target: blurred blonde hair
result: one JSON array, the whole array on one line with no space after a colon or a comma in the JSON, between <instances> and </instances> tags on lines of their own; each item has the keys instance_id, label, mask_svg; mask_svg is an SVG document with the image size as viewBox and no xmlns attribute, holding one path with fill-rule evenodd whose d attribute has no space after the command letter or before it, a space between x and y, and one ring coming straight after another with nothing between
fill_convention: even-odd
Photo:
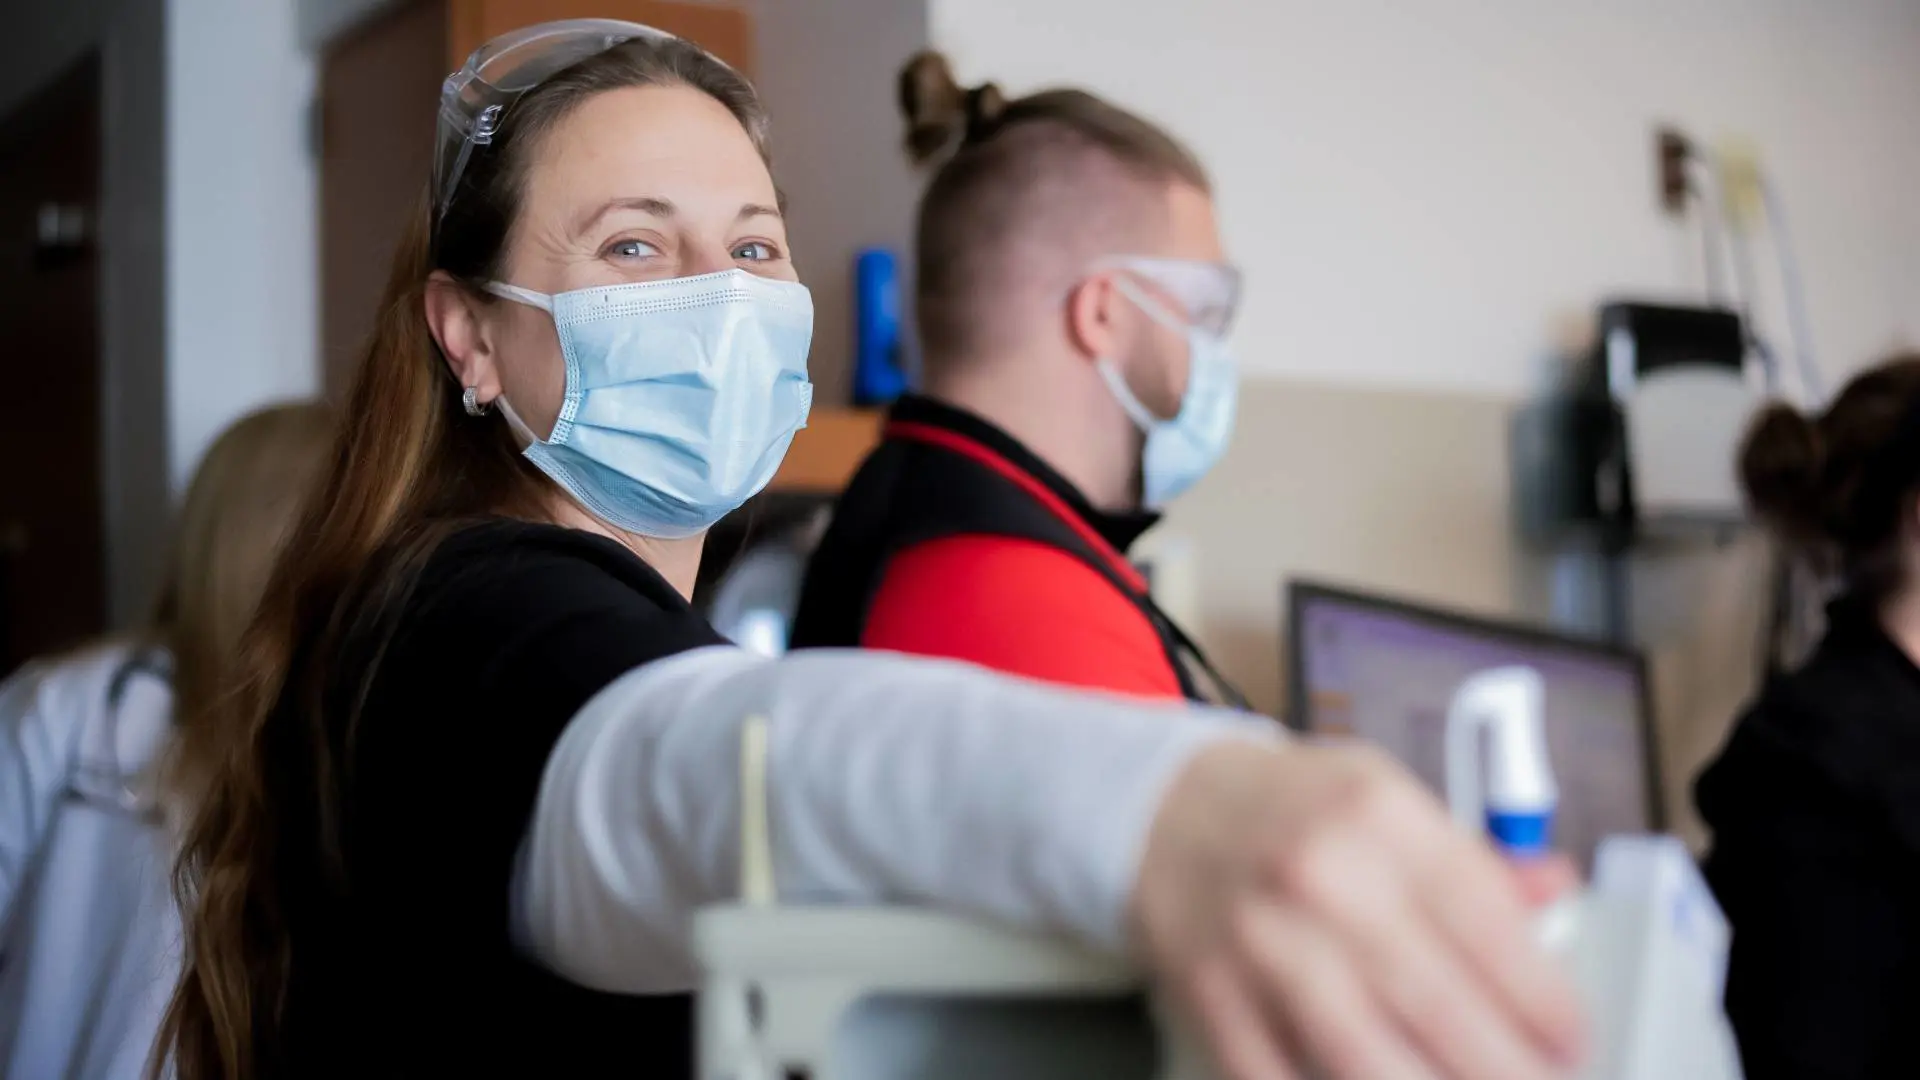
<instances>
[{"instance_id":1,"label":"blurred blonde hair","mask_svg":"<svg viewBox=\"0 0 1920 1080\"><path fill-rule=\"evenodd\" d=\"M162 776L163 798L176 809L191 802L220 759L225 741L208 721L247 626L264 593L274 561L322 467L332 442L333 424L328 409L314 402L272 406L247 415L227 428L211 445L194 475L183 502L165 589L157 612L155 636L173 657L176 737Z\"/></svg>"}]
</instances>

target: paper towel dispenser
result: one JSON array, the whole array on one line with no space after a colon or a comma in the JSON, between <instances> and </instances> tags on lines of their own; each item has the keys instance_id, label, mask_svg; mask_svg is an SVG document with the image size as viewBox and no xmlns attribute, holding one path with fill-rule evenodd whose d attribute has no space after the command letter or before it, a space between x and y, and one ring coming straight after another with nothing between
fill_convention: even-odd
<instances>
[{"instance_id":1,"label":"paper towel dispenser","mask_svg":"<svg viewBox=\"0 0 1920 1080\"><path fill-rule=\"evenodd\" d=\"M1510 443L1516 513L1522 535L1536 543L1554 543L1576 535L1597 537L1604 547L1617 550L1653 536L1731 528L1743 514L1734 465L1738 444L1758 397L1746 373L1746 331L1740 316L1731 310L1613 301L1600 307L1595 345L1568 385L1518 411Z\"/></svg>"}]
</instances>

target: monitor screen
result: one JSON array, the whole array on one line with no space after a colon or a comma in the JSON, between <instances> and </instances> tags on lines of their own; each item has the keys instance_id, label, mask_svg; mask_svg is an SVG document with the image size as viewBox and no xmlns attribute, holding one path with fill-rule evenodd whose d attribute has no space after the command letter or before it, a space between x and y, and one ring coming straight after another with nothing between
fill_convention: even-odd
<instances>
[{"instance_id":1,"label":"monitor screen","mask_svg":"<svg viewBox=\"0 0 1920 1080\"><path fill-rule=\"evenodd\" d=\"M1511 624L1483 621L1410 604L1298 582L1289 588L1290 724L1311 733L1364 737L1395 757L1439 793L1443 790L1444 721L1452 694L1471 674L1494 667L1523 663L1539 672L1544 685L1547 750L1561 796L1554 824L1554 844L1590 870L1593 850L1604 835L1646 831L1658 828L1645 666L1640 654Z\"/></svg>"}]
</instances>

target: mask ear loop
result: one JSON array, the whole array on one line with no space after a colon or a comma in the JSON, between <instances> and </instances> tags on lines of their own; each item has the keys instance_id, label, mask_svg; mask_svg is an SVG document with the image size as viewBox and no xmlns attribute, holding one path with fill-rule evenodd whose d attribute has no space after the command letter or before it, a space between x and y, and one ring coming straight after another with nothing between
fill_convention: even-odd
<instances>
[{"instance_id":1,"label":"mask ear loop","mask_svg":"<svg viewBox=\"0 0 1920 1080\"><path fill-rule=\"evenodd\" d=\"M503 393L496 396L493 403L499 410L522 449L543 441L537 437L518 415Z\"/></svg>"},{"instance_id":2,"label":"mask ear loop","mask_svg":"<svg viewBox=\"0 0 1920 1080\"><path fill-rule=\"evenodd\" d=\"M1101 357L1095 361L1096 370L1121 408L1143 432L1151 432L1168 421L1151 413L1131 390L1115 363L1109 357Z\"/></svg>"},{"instance_id":3,"label":"mask ear loop","mask_svg":"<svg viewBox=\"0 0 1920 1080\"><path fill-rule=\"evenodd\" d=\"M1109 356L1096 359L1096 369L1123 410L1142 431L1149 433L1172 421L1156 415L1142 403L1127 384L1117 365ZM1192 329L1176 317L1163 305L1120 273L1112 277L1115 289L1138 307L1153 321L1185 337ZM1112 269L1125 271L1120 266Z\"/></svg>"},{"instance_id":4,"label":"mask ear loop","mask_svg":"<svg viewBox=\"0 0 1920 1080\"><path fill-rule=\"evenodd\" d=\"M493 295L539 309L552 314L553 302L551 295L500 282L488 282L483 285L484 290ZM489 406L497 406L523 449L534 444L543 442L519 416L503 393L497 396Z\"/></svg>"},{"instance_id":5,"label":"mask ear loop","mask_svg":"<svg viewBox=\"0 0 1920 1080\"><path fill-rule=\"evenodd\" d=\"M553 314L553 299L552 295L500 282L488 282L482 287L488 292L496 296L530 306Z\"/></svg>"}]
</instances>

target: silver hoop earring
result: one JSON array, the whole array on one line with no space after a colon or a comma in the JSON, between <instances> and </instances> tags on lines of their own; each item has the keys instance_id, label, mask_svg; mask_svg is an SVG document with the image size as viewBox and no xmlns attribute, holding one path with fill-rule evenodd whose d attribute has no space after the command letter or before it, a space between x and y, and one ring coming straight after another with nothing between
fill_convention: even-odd
<instances>
[{"instance_id":1,"label":"silver hoop earring","mask_svg":"<svg viewBox=\"0 0 1920 1080\"><path fill-rule=\"evenodd\" d=\"M462 399L463 408L469 416L477 417L485 415L488 411L488 406L478 402L477 395L477 388L473 386L466 386L463 392Z\"/></svg>"}]
</instances>

